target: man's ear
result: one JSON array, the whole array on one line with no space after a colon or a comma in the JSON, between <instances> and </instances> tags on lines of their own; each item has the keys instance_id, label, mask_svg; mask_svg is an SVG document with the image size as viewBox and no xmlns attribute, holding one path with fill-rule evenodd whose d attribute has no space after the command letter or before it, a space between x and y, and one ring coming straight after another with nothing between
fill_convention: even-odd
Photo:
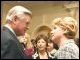
<instances>
[{"instance_id":1,"label":"man's ear","mask_svg":"<svg viewBox=\"0 0 80 60\"><path fill-rule=\"evenodd\" d=\"M12 22L13 20L14 25L17 21L18 17L16 16L14 16Z\"/></svg>"},{"instance_id":2,"label":"man's ear","mask_svg":"<svg viewBox=\"0 0 80 60\"><path fill-rule=\"evenodd\" d=\"M13 20L15 21L19 18L17 16L14 16Z\"/></svg>"}]
</instances>

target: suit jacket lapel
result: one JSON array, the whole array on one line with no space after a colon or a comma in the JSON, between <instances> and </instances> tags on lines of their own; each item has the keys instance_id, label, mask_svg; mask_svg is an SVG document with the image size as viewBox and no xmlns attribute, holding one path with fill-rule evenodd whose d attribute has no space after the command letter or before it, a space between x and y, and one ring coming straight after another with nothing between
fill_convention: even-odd
<instances>
[{"instance_id":1,"label":"suit jacket lapel","mask_svg":"<svg viewBox=\"0 0 80 60\"><path fill-rule=\"evenodd\" d=\"M15 37L15 33L14 35L13 32L8 29L8 28L4 26L2 29L3 30L4 30L11 35L14 40L16 43L20 51L23 53L23 47L20 43L16 36Z\"/></svg>"}]
</instances>

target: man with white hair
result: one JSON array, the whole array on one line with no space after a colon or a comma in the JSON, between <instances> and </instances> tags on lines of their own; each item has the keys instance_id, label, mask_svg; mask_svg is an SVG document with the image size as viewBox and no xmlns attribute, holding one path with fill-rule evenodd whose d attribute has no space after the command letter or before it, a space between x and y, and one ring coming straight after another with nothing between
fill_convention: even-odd
<instances>
[{"instance_id":1,"label":"man with white hair","mask_svg":"<svg viewBox=\"0 0 80 60\"><path fill-rule=\"evenodd\" d=\"M7 15L6 20L6 26L5 24L1 30L1 59L26 59L29 57L25 57L22 46L17 38L17 36L19 36L24 35L26 31L28 28L28 26L30 22L32 15L31 11L27 9L22 6L15 6L11 9L10 10Z\"/></svg>"}]
</instances>

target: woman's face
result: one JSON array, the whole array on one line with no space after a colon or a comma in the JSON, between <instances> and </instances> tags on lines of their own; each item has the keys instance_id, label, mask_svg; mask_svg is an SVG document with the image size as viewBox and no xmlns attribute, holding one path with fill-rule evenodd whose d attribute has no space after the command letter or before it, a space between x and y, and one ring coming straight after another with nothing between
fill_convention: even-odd
<instances>
[{"instance_id":1,"label":"woman's face","mask_svg":"<svg viewBox=\"0 0 80 60\"><path fill-rule=\"evenodd\" d=\"M21 36L20 42L24 44L27 44L27 39L25 35L23 36Z\"/></svg>"},{"instance_id":2,"label":"woman's face","mask_svg":"<svg viewBox=\"0 0 80 60\"><path fill-rule=\"evenodd\" d=\"M64 32L62 29L63 28L59 28L61 27L55 25L51 32L51 40L55 42L53 43L58 43L60 38L63 36Z\"/></svg>"},{"instance_id":3,"label":"woman's face","mask_svg":"<svg viewBox=\"0 0 80 60\"><path fill-rule=\"evenodd\" d=\"M44 50L45 50L46 46L46 41L43 39L41 39L37 41L37 46L38 50L41 50L39 51Z\"/></svg>"},{"instance_id":4,"label":"woman's face","mask_svg":"<svg viewBox=\"0 0 80 60\"><path fill-rule=\"evenodd\" d=\"M51 43L48 43L47 51L48 49L48 51L52 51L54 47L53 46L53 42L49 42Z\"/></svg>"}]
</instances>

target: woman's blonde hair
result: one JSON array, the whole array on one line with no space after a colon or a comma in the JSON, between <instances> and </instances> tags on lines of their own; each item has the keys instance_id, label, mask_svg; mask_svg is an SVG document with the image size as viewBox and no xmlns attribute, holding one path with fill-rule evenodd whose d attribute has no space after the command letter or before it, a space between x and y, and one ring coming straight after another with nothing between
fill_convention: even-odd
<instances>
[{"instance_id":1,"label":"woman's blonde hair","mask_svg":"<svg viewBox=\"0 0 80 60\"><path fill-rule=\"evenodd\" d=\"M21 38L23 38L23 36L25 36L25 38L27 41L26 40L26 45L24 45L28 48L32 48L33 47L30 37L31 36L27 33L24 34L26 35L21 36L18 37L18 38L21 44Z\"/></svg>"},{"instance_id":2,"label":"woman's blonde hair","mask_svg":"<svg viewBox=\"0 0 80 60\"><path fill-rule=\"evenodd\" d=\"M25 35L26 35L27 43L26 47L27 45L27 48L32 48L33 46L31 41L30 36L27 32Z\"/></svg>"},{"instance_id":3,"label":"woman's blonde hair","mask_svg":"<svg viewBox=\"0 0 80 60\"><path fill-rule=\"evenodd\" d=\"M78 27L77 26L77 21L71 17L63 17L65 18L60 17L62 18L57 18L53 20L52 25L53 26L57 25L58 26L62 28L65 32L64 33L65 36L69 38L74 38L77 32Z\"/></svg>"}]
</instances>

